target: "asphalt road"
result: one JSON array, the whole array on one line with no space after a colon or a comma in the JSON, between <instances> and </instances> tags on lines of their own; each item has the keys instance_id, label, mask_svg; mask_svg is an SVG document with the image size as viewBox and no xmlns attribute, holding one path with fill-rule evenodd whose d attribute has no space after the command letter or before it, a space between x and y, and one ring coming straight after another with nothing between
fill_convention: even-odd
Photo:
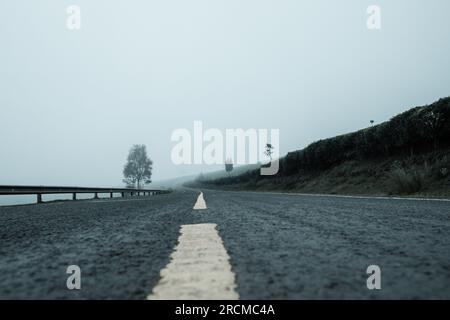
<instances>
[{"instance_id":1,"label":"asphalt road","mask_svg":"<svg viewBox=\"0 0 450 320\"><path fill-rule=\"evenodd\" d=\"M203 191L207 209L199 211L192 209L200 192L192 190L180 190L169 194L143 198L50 203L39 205L0 207L0 299L145 299L160 280L160 272L170 261L170 256L176 246L182 225L209 223L216 224L236 278L237 292L242 299L450 299L450 202L351 198L242 192ZM79 265L82 273L82 290L68 290L66 286L66 268L70 265ZM382 290L368 290L366 286L366 267L377 264L381 269Z\"/></svg>"}]
</instances>

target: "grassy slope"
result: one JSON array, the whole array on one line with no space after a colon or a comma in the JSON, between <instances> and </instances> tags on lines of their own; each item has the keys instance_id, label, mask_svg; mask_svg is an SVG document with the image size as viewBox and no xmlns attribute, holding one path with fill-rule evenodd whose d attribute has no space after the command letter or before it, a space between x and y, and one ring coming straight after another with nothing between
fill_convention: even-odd
<instances>
[{"instance_id":1,"label":"grassy slope","mask_svg":"<svg viewBox=\"0 0 450 320\"><path fill-rule=\"evenodd\" d=\"M191 186L198 186L237 190L285 191L291 192L366 195L397 195L420 196L450 198L450 147L449 143L450 121L450 97L428 106L414 108L382 124L356 132L316 142L304 149L290 153L281 160L281 172L274 177L262 177L257 170L252 170L230 177L205 176L203 181L191 182ZM431 131L427 122L431 113L440 115L439 124Z\"/></svg>"}]
</instances>

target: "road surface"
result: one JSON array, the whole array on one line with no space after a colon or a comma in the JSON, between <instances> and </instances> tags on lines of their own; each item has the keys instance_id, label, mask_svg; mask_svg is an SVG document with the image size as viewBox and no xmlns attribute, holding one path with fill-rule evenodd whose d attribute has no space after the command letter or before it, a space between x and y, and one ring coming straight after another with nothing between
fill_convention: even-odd
<instances>
[{"instance_id":1,"label":"road surface","mask_svg":"<svg viewBox=\"0 0 450 320\"><path fill-rule=\"evenodd\" d=\"M216 287L227 286L223 298L256 299L450 299L450 202L296 195L244 192L203 191L200 199L198 190L182 189L166 195L128 199L107 199L9 207L0 207L0 299L131 299L162 298L184 291L174 287L181 281L192 281L192 277L206 280L209 273L214 275ZM369 290L366 285L367 275L366 270L369 265L378 265L381 270L381 290ZM68 265L78 265L81 270L81 290L69 290L66 285ZM216 295L211 297L221 298L221 290L214 288ZM187 263L188 268L178 268ZM194 294L192 298L203 298Z\"/></svg>"}]
</instances>

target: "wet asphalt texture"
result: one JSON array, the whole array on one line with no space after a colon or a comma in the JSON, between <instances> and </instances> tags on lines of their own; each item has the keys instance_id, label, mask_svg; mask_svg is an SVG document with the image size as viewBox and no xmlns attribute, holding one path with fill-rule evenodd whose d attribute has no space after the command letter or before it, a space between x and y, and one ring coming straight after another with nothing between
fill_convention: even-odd
<instances>
[{"instance_id":1,"label":"wet asphalt texture","mask_svg":"<svg viewBox=\"0 0 450 320\"><path fill-rule=\"evenodd\" d=\"M202 190L208 208L204 210L192 210L199 191L184 189L168 194L149 197L108 199L58 202L24 206L0 207L0 299L145 299L160 279L159 271L166 266L177 241L181 224L216 223L236 276L237 290L241 299L450 299L450 202L330 197L248 192L230 192ZM68 265L78 265L81 269L81 290L68 290L66 285ZM381 269L381 290L368 290L366 284L368 265L378 265Z\"/></svg>"}]
</instances>

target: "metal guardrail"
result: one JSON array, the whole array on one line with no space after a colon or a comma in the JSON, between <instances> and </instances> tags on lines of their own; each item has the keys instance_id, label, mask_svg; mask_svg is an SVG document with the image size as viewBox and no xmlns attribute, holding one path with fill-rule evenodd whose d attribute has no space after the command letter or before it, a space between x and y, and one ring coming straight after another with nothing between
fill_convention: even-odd
<instances>
[{"instance_id":1,"label":"metal guardrail","mask_svg":"<svg viewBox=\"0 0 450 320\"><path fill-rule=\"evenodd\" d=\"M121 195L121 197L130 196L144 196L162 194L170 193L170 190L155 190L147 189L125 188L99 188L77 187L55 186L28 186L6 185L0 185L0 195L31 195L35 194L37 197L37 203L42 203L42 195L47 194L73 194L72 199L77 201L76 195L89 193L94 194L94 199L98 199L98 193L109 193L111 198L117 193Z\"/></svg>"}]
</instances>

